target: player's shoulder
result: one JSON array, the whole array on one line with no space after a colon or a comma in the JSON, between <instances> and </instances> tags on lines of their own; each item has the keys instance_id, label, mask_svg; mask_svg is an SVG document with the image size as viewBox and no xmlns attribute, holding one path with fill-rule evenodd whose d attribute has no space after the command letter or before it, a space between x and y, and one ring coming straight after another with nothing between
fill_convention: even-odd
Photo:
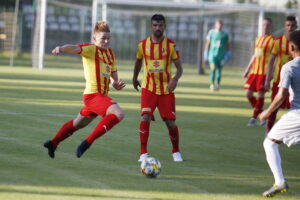
<instances>
[{"instance_id":1,"label":"player's shoulder","mask_svg":"<svg viewBox=\"0 0 300 200\"><path fill-rule=\"evenodd\" d=\"M78 46L83 47L92 46L96 46L92 43L83 43L81 44L77 44Z\"/></svg>"},{"instance_id":2,"label":"player's shoulder","mask_svg":"<svg viewBox=\"0 0 300 200\"><path fill-rule=\"evenodd\" d=\"M275 36L275 41L278 41L282 39L283 37L283 35L280 36L276 37Z\"/></svg>"},{"instance_id":3,"label":"player's shoulder","mask_svg":"<svg viewBox=\"0 0 300 200\"><path fill-rule=\"evenodd\" d=\"M139 41L138 44L141 44L147 41L150 37L146 37L145 39Z\"/></svg>"},{"instance_id":4,"label":"player's shoulder","mask_svg":"<svg viewBox=\"0 0 300 200\"><path fill-rule=\"evenodd\" d=\"M174 44L176 43L171 39L166 37L166 39L169 43Z\"/></svg>"}]
</instances>

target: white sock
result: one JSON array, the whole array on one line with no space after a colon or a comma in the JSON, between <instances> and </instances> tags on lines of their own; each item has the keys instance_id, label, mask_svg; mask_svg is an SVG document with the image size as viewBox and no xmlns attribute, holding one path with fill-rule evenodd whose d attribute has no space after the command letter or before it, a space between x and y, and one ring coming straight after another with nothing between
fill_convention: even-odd
<instances>
[{"instance_id":1,"label":"white sock","mask_svg":"<svg viewBox=\"0 0 300 200\"><path fill-rule=\"evenodd\" d=\"M267 138L266 138L263 143L264 149L265 149L266 157L267 161L272 172L275 180L275 185L281 185L285 182L282 170L281 163L281 159L278 148L278 144L274 142Z\"/></svg>"}]
</instances>

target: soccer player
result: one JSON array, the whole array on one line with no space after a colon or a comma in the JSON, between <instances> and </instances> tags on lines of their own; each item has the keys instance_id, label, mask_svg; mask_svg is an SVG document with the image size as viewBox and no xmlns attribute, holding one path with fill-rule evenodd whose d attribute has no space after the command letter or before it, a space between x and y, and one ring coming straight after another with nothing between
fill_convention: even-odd
<instances>
[{"instance_id":1,"label":"soccer player","mask_svg":"<svg viewBox=\"0 0 300 200\"><path fill-rule=\"evenodd\" d=\"M270 18L264 18L262 26L262 36L258 36L255 41L255 48L253 56L252 56L248 65L244 73L244 78L248 78L243 88L246 90L246 96L251 105L253 109L252 117L250 119L247 125L252 126L256 125L256 120L258 116L262 111L264 103L265 90L264 85L266 75L266 71L267 67L270 57L272 48L274 43L274 39L271 34L271 30L272 22ZM257 99L254 95L254 92L257 92Z\"/></svg>"},{"instance_id":2,"label":"soccer player","mask_svg":"<svg viewBox=\"0 0 300 200\"><path fill-rule=\"evenodd\" d=\"M140 132L140 157L139 162L141 162L148 157L147 145L149 134L149 128L151 120L154 120L153 113L157 107L161 117L164 121L169 131L169 135L172 145L172 153L174 162L179 162L183 161L179 147L179 133L178 128L175 122L176 117L175 106L175 100L174 91L181 76L183 71L179 55L179 52L174 42L163 35L166 27L166 22L164 16L160 14L154 14L151 19L151 23L152 35L139 42L136 55L136 60L134 68L134 72L132 82L134 87L138 92L138 87L142 87L141 98L141 109ZM144 72L142 86L138 80L138 75L142 67L143 59L144 61ZM175 64L176 72L172 78L171 67L172 62Z\"/></svg>"},{"instance_id":3,"label":"soccer player","mask_svg":"<svg viewBox=\"0 0 300 200\"><path fill-rule=\"evenodd\" d=\"M273 101L278 91L278 85L280 78L280 73L282 66L290 60L291 60L291 56L289 52L289 38L291 33L296 30L297 26L297 22L295 17L293 16L287 16L284 24L285 34L275 39L274 45L268 66L265 83L265 90L269 90L270 86L270 82L274 75L272 90L271 98L272 100ZM274 111L268 118L267 123L267 130L265 131L269 132L273 126L275 122L277 113L279 108L283 108L285 109L290 107L288 96L288 95L285 101L283 101L282 105L275 110ZM275 61L276 59L276 66L274 66Z\"/></svg>"},{"instance_id":4,"label":"soccer player","mask_svg":"<svg viewBox=\"0 0 300 200\"><path fill-rule=\"evenodd\" d=\"M55 151L59 143L69 137L76 131L86 126L99 115L103 117L102 118L95 128L85 140L77 147L76 155L79 159L83 154L91 145L96 139L103 135L124 118L124 113L120 106L109 97L107 96L109 89L110 80L112 81L112 85L116 90L120 90L125 87L125 83L121 79L119 81L117 69L115 65L115 56L113 52L109 47L110 37L110 29L108 24L103 21L98 21L94 27L93 36L94 44L68 45L58 46L52 50L52 54L69 53L78 54L82 56L84 71L86 82L86 87L84 91L83 98L84 107L81 110L76 118L67 122L63 125L52 139L45 142L44 147L48 149L48 154L51 158L55 158Z\"/></svg>"},{"instance_id":5,"label":"soccer player","mask_svg":"<svg viewBox=\"0 0 300 200\"><path fill-rule=\"evenodd\" d=\"M274 196L276 193L285 192L288 190L288 185L285 180L283 174L281 164L281 158L279 153L278 144L283 143L290 147L292 145L300 144L300 72L300 31L295 31L290 34L289 41L290 39L289 45L293 60L287 63L283 66L280 74L280 78L279 89L273 101L270 106L266 110L262 112L260 116L260 120L262 121L268 118L274 111L278 109L285 100L290 91L290 99L291 107L289 111L284 115L281 118L270 131L265 139L263 144L264 146L267 161L272 172L275 180L275 184L268 190L263 193L263 196L270 197Z\"/></svg>"},{"instance_id":6,"label":"soccer player","mask_svg":"<svg viewBox=\"0 0 300 200\"><path fill-rule=\"evenodd\" d=\"M231 55L229 37L227 33L222 30L223 24L222 20L219 19L215 21L215 29L210 30L207 36L205 47L204 56L204 60L209 62L210 68L210 89L211 91L215 91L219 90L220 86L221 78L221 73L224 63L228 60L229 60Z\"/></svg>"}]
</instances>

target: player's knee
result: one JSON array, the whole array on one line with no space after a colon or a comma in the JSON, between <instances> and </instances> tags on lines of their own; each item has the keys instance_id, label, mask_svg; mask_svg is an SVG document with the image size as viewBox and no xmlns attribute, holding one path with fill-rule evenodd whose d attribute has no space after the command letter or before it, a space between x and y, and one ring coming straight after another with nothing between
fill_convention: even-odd
<instances>
[{"instance_id":1,"label":"player's knee","mask_svg":"<svg viewBox=\"0 0 300 200\"><path fill-rule=\"evenodd\" d=\"M143 114L141 117L141 121L143 121L150 122L151 120L151 114Z\"/></svg>"},{"instance_id":2,"label":"player's knee","mask_svg":"<svg viewBox=\"0 0 300 200\"><path fill-rule=\"evenodd\" d=\"M124 119L125 117L125 112L121 109L119 110L115 113L116 116L120 121Z\"/></svg>"},{"instance_id":3,"label":"player's knee","mask_svg":"<svg viewBox=\"0 0 300 200\"><path fill-rule=\"evenodd\" d=\"M165 122L167 127L169 127L167 128L172 130L175 129L177 125L176 126L175 120L166 120Z\"/></svg>"}]
</instances>

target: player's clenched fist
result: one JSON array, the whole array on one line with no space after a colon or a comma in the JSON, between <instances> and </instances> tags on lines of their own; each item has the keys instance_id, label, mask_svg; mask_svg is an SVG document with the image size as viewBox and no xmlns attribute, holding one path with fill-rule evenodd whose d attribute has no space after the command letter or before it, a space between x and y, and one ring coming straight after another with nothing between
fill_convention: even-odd
<instances>
[{"instance_id":1,"label":"player's clenched fist","mask_svg":"<svg viewBox=\"0 0 300 200\"><path fill-rule=\"evenodd\" d=\"M61 53L61 48L62 47L58 46L56 47L52 50L52 54L58 55L57 54Z\"/></svg>"}]
</instances>

